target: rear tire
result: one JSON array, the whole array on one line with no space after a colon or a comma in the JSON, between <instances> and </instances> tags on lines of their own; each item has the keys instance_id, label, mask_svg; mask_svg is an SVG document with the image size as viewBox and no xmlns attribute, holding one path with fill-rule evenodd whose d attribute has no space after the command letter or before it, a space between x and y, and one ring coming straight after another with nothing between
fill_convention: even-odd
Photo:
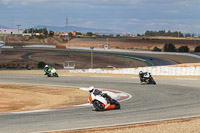
<instances>
[{"instance_id":1,"label":"rear tire","mask_svg":"<svg viewBox=\"0 0 200 133\"><path fill-rule=\"evenodd\" d=\"M112 103L115 105L115 109L120 109L120 105L118 101L114 99L112 99Z\"/></svg>"}]
</instances>

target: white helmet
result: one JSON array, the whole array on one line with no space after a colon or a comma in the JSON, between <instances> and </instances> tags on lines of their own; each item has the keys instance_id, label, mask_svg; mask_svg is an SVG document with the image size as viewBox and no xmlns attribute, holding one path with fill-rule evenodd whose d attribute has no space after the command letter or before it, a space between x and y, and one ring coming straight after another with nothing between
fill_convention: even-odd
<instances>
[{"instance_id":1,"label":"white helmet","mask_svg":"<svg viewBox=\"0 0 200 133\"><path fill-rule=\"evenodd\" d=\"M90 86L89 89L90 94L92 91L93 93L94 88L95 90L94 86Z\"/></svg>"},{"instance_id":2,"label":"white helmet","mask_svg":"<svg viewBox=\"0 0 200 133\"><path fill-rule=\"evenodd\" d=\"M140 70L139 75L143 74L142 70L141 72Z\"/></svg>"},{"instance_id":3,"label":"white helmet","mask_svg":"<svg viewBox=\"0 0 200 133\"><path fill-rule=\"evenodd\" d=\"M49 66L47 65L45 65L45 68Z\"/></svg>"}]
</instances>

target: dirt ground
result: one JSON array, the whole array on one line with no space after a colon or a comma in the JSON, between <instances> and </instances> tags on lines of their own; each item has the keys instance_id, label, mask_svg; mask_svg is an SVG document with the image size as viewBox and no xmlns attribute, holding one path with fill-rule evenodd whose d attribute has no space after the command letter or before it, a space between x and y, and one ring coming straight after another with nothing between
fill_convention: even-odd
<instances>
[{"instance_id":1,"label":"dirt ground","mask_svg":"<svg viewBox=\"0 0 200 133\"><path fill-rule=\"evenodd\" d=\"M31 67L33 69L37 69L38 63L39 61L44 62L48 64L52 64L55 68L63 68L63 63L66 61L74 61L76 65L76 68L79 69L85 68L86 69L91 67L91 58L90 54L84 54L72 53L68 54L66 50L66 53L47 52L43 51L19 50L8 50L4 49L3 51L2 49L2 53L0 56L0 69L12 69L14 68L25 69L27 65ZM143 62L131 59L118 57L102 55L94 55L93 58L93 68L107 68L110 64L110 66L114 66L117 68L131 68L147 66L147 64ZM178 63L196 63L200 62L200 59L192 57L187 56L171 55L166 55L146 54L142 54L144 55L169 59L174 61ZM26 54L31 54L28 56L30 60L24 59L21 57Z\"/></svg>"},{"instance_id":2,"label":"dirt ground","mask_svg":"<svg viewBox=\"0 0 200 133\"><path fill-rule=\"evenodd\" d=\"M200 45L200 40L196 38L187 39L185 38L168 38L166 37L162 38L156 37L158 38L154 38L148 37L150 38L144 37L135 37L133 38L108 38L108 43L110 46L110 48L118 49L122 49L139 50L151 50L156 46L162 49L165 44L168 43L173 43L177 48L181 46L188 46L192 52L196 46ZM103 44L107 44L107 38L74 38L68 43L63 44L61 45L70 46L89 47L91 46L97 48L103 48Z\"/></svg>"},{"instance_id":3,"label":"dirt ground","mask_svg":"<svg viewBox=\"0 0 200 133\"><path fill-rule=\"evenodd\" d=\"M89 95L87 91L85 91L75 88L52 87L47 86L43 86L23 85L18 85L0 84L0 113L10 112L25 111L33 110L48 109L70 107L74 105L84 104L87 103L88 95Z\"/></svg>"},{"instance_id":4,"label":"dirt ground","mask_svg":"<svg viewBox=\"0 0 200 133\"><path fill-rule=\"evenodd\" d=\"M3 51L2 49L2 53L0 56L0 68L20 68L25 69L27 64L28 65L33 69L37 69L38 62L45 62L45 63L54 65L55 68L63 68L63 63L66 61L74 61L77 69L88 68L92 67L91 66L91 55L89 54L84 54L72 53L68 54L67 51L65 53L61 52L62 53L52 52L39 51L23 50L12 50L4 49ZM123 67L129 68L142 66L146 66L146 63L139 61L131 59L118 57L102 55L98 55L94 54L93 57L93 68L107 68L108 65L114 66L118 68L125 68ZM23 59L22 56L26 54L31 54L28 56L30 60Z\"/></svg>"}]
</instances>

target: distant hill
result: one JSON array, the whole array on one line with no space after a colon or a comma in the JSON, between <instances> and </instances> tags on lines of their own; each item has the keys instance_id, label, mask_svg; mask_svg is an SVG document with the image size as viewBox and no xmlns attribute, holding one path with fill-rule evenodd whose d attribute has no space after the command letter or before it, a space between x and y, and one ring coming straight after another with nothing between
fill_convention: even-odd
<instances>
[{"instance_id":1,"label":"distant hill","mask_svg":"<svg viewBox=\"0 0 200 133\"><path fill-rule=\"evenodd\" d=\"M90 32L102 34L108 34L113 32L112 30L104 29L87 28L75 26L69 26L68 28L68 32L76 31L84 33ZM40 25L33 27L39 29L43 28L47 28L49 30L56 32L66 32L66 28L65 26L61 27L55 26L51 26Z\"/></svg>"},{"instance_id":2,"label":"distant hill","mask_svg":"<svg viewBox=\"0 0 200 133\"><path fill-rule=\"evenodd\" d=\"M1 25L0 25L0 29L11 29L5 26Z\"/></svg>"}]
</instances>

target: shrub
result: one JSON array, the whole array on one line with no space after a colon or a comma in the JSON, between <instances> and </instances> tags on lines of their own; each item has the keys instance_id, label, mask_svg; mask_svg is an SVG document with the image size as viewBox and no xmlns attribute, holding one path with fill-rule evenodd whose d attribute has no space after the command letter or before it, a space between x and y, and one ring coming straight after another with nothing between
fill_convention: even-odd
<instances>
[{"instance_id":1,"label":"shrub","mask_svg":"<svg viewBox=\"0 0 200 133\"><path fill-rule=\"evenodd\" d=\"M178 48L178 52L189 52L189 50L188 46L182 46Z\"/></svg>"},{"instance_id":2,"label":"shrub","mask_svg":"<svg viewBox=\"0 0 200 133\"><path fill-rule=\"evenodd\" d=\"M38 65L38 69L43 69L45 67L46 63L44 62L39 62Z\"/></svg>"},{"instance_id":3,"label":"shrub","mask_svg":"<svg viewBox=\"0 0 200 133\"><path fill-rule=\"evenodd\" d=\"M194 53L195 52L200 52L200 46L199 46L195 47Z\"/></svg>"},{"instance_id":4,"label":"shrub","mask_svg":"<svg viewBox=\"0 0 200 133\"><path fill-rule=\"evenodd\" d=\"M171 43L167 44L165 44L163 50L164 48L164 52L176 52L177 50L175 46Z\"/></svg>"},{"instance_id":5,"label":"shrub","mask_svg":"<svg viewBox=\"0 0 200 133\"><path fill-rule=\"evenodd\" d=\"M161 49L156 46L155 46L152 51L161 51Z\"/></svg>"}]
</instances>

